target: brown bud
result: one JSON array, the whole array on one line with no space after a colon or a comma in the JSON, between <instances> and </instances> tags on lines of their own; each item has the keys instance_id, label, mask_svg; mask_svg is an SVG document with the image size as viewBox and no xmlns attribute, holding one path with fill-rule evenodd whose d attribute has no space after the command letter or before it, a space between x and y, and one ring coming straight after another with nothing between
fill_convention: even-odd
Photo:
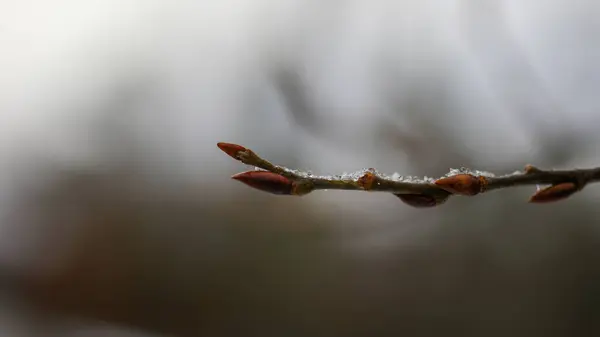
<instances>
[{"instance_id":1,"label":"brown bud","mask_svg":"<svg viewBox=\"0 0 600 337\"><path fill-rule=\"evenodd\" d=\"M430 195L424 194L394 194L402 201L407 204L414 207L419 208L428 208L437 206L442 204L446 202L449 196L440 196L438 197Z\"/></svg>"},{"instance_id":2,"label":"brown bud","mask_svg":"<svg viewBox=\"0 0 600 337\"><path fill-rule=\"evenodd\" d=\"M221 150L233 158L237 160L239 160L239 153L248 150L244 147L236 144L221 142L217 143L217 145Z\"/></svg>"},{"instance_id":3,"label":"brown bud","mask_svg":"<svg viewBox=\"0 0 600 337\"><path fill-rule=\"evenodd\" d=\"M536 203L544 203L558 201L566 198L573 194L579 190L576 184L568 182L570 183L563 183L547 187L538 191L530 198L529 202Z\"/></svg>"},{"instance_id":4,"label":"brown bud","mask_svg":"<svg viewBox=\"0 0 600 337\"><path fill-rule=\"evenodd\" d=\"M454 194L463 195L467 195L472 196L477 194L481 192L487 183L486 178L481 176L475 176L468 174L459 174L441 179L435 181L435 184L446 191Z\"/></svg>"},{"instance_id":5,"label":"brown bud","mask_svg":"<svg viewBox=\"0 0 600 337\"><path fill-rule=\"evenodd\" d=\"M359 178L357 182L359 186L361 186L364 190L368 190L367 191L371 189L373 184L377 179L377 177L371 172L366 172L363 176Z\"/></svg>"},{"instance_id":6,"label":"brown bud","mask_svg":"<svg viewBox=\"0 0 600 337\"><path fill-rule=\"evenodd\" d=\"M241 182L249 186L265 192L281 195L289 195L293 194L295 184L293 181L278 174L266 171L247 171L232 176L232 178Z\"/></svg>"}]
</instances>

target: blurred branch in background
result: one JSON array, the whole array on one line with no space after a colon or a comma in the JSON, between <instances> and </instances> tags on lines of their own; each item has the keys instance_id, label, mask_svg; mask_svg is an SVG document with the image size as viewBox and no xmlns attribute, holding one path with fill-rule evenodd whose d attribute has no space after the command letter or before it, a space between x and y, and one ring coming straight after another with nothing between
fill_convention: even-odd
<instances>
[{"instance_id":1,"label":"blurred branch in background","mask_svg":"<svg viewBox=\"0 0 600 337\"><path fill-rule=\"evenodd\" d=\"M275 87L279 92L285 104L285 110L292 118L294 124L312 134L321 137L326 137L328 134L323 132L322 122L319 117L315 103L311 100L312 96L305 82L298 71L297 67L289 65L277 67L272 70L271 78Z\"/></svg>"},{"instance_id":2,"label":"blurred branch in background","mask_svg":"<svg viewBox=\"0 0 600 337\"><path fill-rule=\"evenodd\" d=\"M453 116L455 107L448 95L448 73L440 70L434 74L436 80L423 80L416 76L408 81L407 85L403 86L402 78L407 77L387 67L378 77L383 82L379 91L383 103L390 106L391 116L382 119L376 129L380 138L380 142L392 147L398 151L406 153L406 157L414 170L431 175L441 166L472 166L471 158L462 151L463 144L457 141L452 129L443 126L447 121L447 116ZM388 59L380 64L393 64Z\"/></svg>"},{"instance_id":3,"label":"blurred branch in background","mask_svg":"<svg viewBox=\"0 0 600 337\"><path fill-rule=\"evenodd\" d=\"M468 46L476 56L475 60L481 64L481 68L498 98L498 103L506 107L531 139L534 146L549 161L546 165L557 166L567 164L574 158L573 149L586 149L586 143L575 130L568 110L545 88L547 86L536 71L523 48L512 34L506 18L506 2L495 0L460 0L462 31Z\"/></svg>"}]
</instances>

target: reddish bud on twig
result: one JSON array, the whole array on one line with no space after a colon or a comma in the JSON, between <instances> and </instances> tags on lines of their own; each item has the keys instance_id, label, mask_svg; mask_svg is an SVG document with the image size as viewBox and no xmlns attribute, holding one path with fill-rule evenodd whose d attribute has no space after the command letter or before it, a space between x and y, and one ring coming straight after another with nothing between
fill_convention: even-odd
<instances>
[{"instance_id":1,"label":"reddish bud on twig","mask_svg":"<svg viewBox=\"0 0 600 337\"><path fill-rule=\"evenodd\" d=\"M369 190L371 189L373 184L377 179L377 177L371 172L366 172L363 176L359 178L357 182L359 186L360 186L365 190Z\"/></svg>"},{"instance_id":2,"label":"reddish bud on twig","mask_svg":"<svg viewBox=\"0 0 600 337\"><path fill-rule=\"evenodd\" d=\"M480 176L478 177L468 174L460 174L440 179L434 182L436 185L448 192L455 194L472 196L477 194L481 192L487 183L486 179Z\"/></svg>"},{"instance_id":3,"label":"reddish bud on twig","mask_svg":"<svg viewBox=\"0 0 600 337\"><path fill-rule=\"evenodd\" d=\"M244 147L236 144L221 142L217 143L217 145L221 150L233 158L237 160L239 160L239 153L248 150Z\"/></svg>"},{"instance_id":4,"label":"reddish bud on twig","mask_svg":"<svg viewBox=\"0 0 600 337\"><path fill-rule=\"evenodd\" d=\"M428 208L437 206L444 203L448 198L448 196L442 197L437 197L429 195L423 194L394 194L402 201L407 204L413 207L420 208Z\"/></svg>"},{"instance_id":5,"label":"reddish bud on twig","mask_svg":"<svg viewBox=\"0 0 600 337\"><path fill-rule=\"evenodd\" d=\"M247 171L232 176L232 178L241 182L249 186L265 192L281 195L289 195L293 194L295 182L278 174L266 171Z\"/></svg>"},{"instance_id":6,"label":"reddish bud on twig","mask_svg":"<svg viewBox=\"0 0 600 337\"><path fill-rule=\"evenodd\" d=\"M578 191L577 186L573 183L560 183L562 184L553 185L544 189L541 189L530 198L529 202L534 203L544 203L558 201L566 198Z\"/></svg>"}]
</instances>

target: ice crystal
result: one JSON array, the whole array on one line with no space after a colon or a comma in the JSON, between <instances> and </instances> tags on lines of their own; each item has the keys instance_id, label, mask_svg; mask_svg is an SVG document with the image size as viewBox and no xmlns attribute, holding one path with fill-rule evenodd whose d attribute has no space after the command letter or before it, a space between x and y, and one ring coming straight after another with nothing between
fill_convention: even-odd
<instances>
[{"instance_id":1,"label":"ice crystal","mask_svg":"<svg viewBox=\"0 0 600 337\"><path fill-rule=\"evenodd\" d=\"M477 170L472 170L465 167L462 167L457 169L451 168L448 173L443 176L445 177L449 177L454 176L460 174L467 174L475 176L494 177L496 176L493 173L485 171Z\"/></svg>"},{"instance_id":2,"label":"ice crystal","mask_svg":"<svg viewBox=\"0 0 600 337\"><path fill-rule=\"evenodd\" d=\"M319 176L312 173L313 172L308 170L306 171L297 170L295 169L283 168L284 171L292 174L297 176L301 178L307 178L305 179L313 178L318 179L323 178L327 178L329 177L323 176Z\"/></svg>"},{"instance_id":3,"label":"ice crystal","mask_svg":"<svg viewBox=\"0 0 600 337\"><path fill-rule=\"evenodd\" d=\"M435 180L431 178L426 176L423 178L415 176L403 176L396 172L389 176L383 175L382 178L393 181L397 182L412 183L433 183Z\"/></svg>"},{"instance_id":4,"label":"ice crystal","mask_svg":"<svg viewBox=\"0 0 600 337\"><path fill-rule=\"evenodd\" d=\"M343 172L342 174L330 175L317 175L308 170L305 171L281 167L286 173L292 174L301 178L310 179L337 180L356 182L366 174L369 173L373 174L378 177L383 179L398 182L421 184L426 183L434 183L436 179L426 176L422 178L417 176L404 176L396 172L391 175L387 175L380 172L373 168L366 168L352 172ZM264 170L256 167L255 170Z\"/></svg>"},{"instance_id":5,"label":"ice crystal","mask_svg":"<svg viewBox=\"0 0 600 337\"><path fill-rule=\"evenodd\" d=\"M495 177L495 174L487 171L475 170L473 171L476 176L493 177Z\"/></svg>"}]
</instances>

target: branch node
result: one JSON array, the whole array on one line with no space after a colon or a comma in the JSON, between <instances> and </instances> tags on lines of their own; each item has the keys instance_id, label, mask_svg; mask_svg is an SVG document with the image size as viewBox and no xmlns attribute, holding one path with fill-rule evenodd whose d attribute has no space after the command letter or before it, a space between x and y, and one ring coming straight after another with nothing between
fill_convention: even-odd
<instances>
[{"instance_id":1,"label":"branch node","mask_svg":"<svg viewBox=\"0 0 600 337\"><path fill-rule=\"evenodd\" d=\"M377 176L372 172L373 169L368 170L364 175L359 178L358 177L357 183L363 190L368 191L372 189L373 185L376 181L377 180Z\"/></svg>"},{"instance_id":2,"label":"branch node","mask_svg":"<svg viewBox=\"0 0 600 337\"><path fill-rule=\"evenodd\" d=\"M526 174L541 173L542 171L542 170L530 164L527 164L525 167L525 172Z\"/></svg>"},{"instance_id":3,"label":"branch node","mask_svg":"<svg viewBox=\"0 0 600 337\"><path fill-rule=\"evenodd\" d=\"M292 194L298 196L302 196L307 194L313 191L314 189L314 185L311 181L305 180L299 180L301 181L296 181L293 183L293 187L291 193Z\"/></svg>"}]
</instances>

